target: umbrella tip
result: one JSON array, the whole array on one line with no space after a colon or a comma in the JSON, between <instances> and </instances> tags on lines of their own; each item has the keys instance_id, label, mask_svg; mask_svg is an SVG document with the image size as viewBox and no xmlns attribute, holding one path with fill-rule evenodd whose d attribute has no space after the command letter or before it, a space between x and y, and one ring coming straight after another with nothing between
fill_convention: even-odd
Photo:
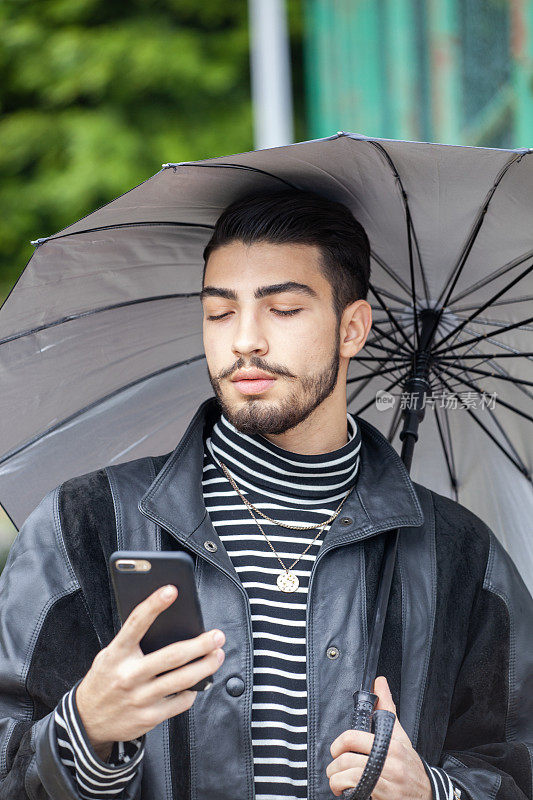
<instances>
[{"instance_id":1,"label":"umbrella tip","mask_svg":"<svg viewBox=\"0 0 533 800\"><path fill-rule=\"evenodd\" d=\"M38 246L49 239L51 237L43 237L36 240L31 240L30 243L31 244L34 246Z\"/></svg>"}]
</instances>

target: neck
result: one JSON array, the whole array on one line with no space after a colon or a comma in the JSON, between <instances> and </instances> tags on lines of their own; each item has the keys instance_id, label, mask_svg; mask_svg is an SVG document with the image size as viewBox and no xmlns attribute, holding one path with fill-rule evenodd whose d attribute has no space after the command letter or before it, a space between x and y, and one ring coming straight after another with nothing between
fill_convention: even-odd
<instances>
[{"instance_id":1,"label":"neck","mask_svg":"<svg viewBox=\"0 0 533 800\"><path fill-rule=\"evenodd\" d=\"M262 434L266 439L279 447L298 454L307 455L315 455L329 452L341 448L348 442L346 392L343 395L335 391L305 419L298 425L282 434Z\"/></svg>"}]
</instances>

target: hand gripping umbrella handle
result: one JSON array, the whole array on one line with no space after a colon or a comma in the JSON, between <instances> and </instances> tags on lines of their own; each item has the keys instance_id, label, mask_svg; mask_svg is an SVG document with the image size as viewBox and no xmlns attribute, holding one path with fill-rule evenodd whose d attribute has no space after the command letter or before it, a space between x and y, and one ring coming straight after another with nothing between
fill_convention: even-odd
<instances>
[{"instance_id":1,"label":"hand gripping umbrella handle","mask_svg":"<svg viewBox=\"0 0 533 800\"><path fill-rule=\"evenodd\" d=\"M394 713L383 709L373 710L378 698L375 694L361 690L356 693L356 700L352 727L357 730L363 730L374 733L374 741L361 777L356 787L343 790L342 794L343 800L368 800L380 776L388 750L396 717Z\"/></svg>"}]
</instances>

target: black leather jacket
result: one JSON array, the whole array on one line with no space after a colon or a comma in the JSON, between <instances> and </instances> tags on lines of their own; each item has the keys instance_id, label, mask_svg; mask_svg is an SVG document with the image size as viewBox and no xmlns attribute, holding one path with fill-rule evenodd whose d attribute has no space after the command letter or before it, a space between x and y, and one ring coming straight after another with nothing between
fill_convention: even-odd
<instances>
[{"instance_id":1,"label":"black leather jacket","mask_svg":"<svg viewBox=\"0 0 533 800\"><path fill-rule=\"evenodd\" d=\"M522 800L532 797L533 687L533 601L510 557L480 518L455 502L411 481L397 453L376 428L357 416L362 435L361 458L356 490L352 491L324 540L310 576L307 616L308 800L332 800L327 773L331 742L351 724L353 690L359 688L377 589L378 568L388 532L400 527L399 551L378 671L388 678L401 723L419 753L431 764L441 766L475 800ZM192 708L149 731L141 769L123 794L124 800L254 800L251 724L253 645L247 595L206 511L201 490L205 426L220 411L214 397L201 404L176 449L169 455L143 458L69 480L47 495L27 519L14 542L0 582L0 797L15 800L73 800L79 797L70 774L59 759L54 736L53 711L61 696L87 672L97 651L111 641L119 625L109 581L107 558L115 549L184 550L192 554L206 628L219 627L226 633L225 661L215 674L211 692L198 694ZM338 648L338 657L327 656L330 647Z\"/></svg>"}]
</instances>

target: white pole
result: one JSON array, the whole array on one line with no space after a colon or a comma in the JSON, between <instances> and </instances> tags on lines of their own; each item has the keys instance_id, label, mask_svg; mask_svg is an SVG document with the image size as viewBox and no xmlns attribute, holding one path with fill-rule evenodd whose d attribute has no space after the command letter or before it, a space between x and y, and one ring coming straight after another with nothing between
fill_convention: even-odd
<instances>
[{"instance_id":1,"label":"white pole","mask_svg":"<svg viewBox=\"0 0 533 800\"><path fill-rule=\"evenodd\" d=\"M293 142L293 117L290 54L285 3L284 0L249 0L250 55L254 125L254 149L261 149L285 145Z\"/></svg>"}]
</instances>

